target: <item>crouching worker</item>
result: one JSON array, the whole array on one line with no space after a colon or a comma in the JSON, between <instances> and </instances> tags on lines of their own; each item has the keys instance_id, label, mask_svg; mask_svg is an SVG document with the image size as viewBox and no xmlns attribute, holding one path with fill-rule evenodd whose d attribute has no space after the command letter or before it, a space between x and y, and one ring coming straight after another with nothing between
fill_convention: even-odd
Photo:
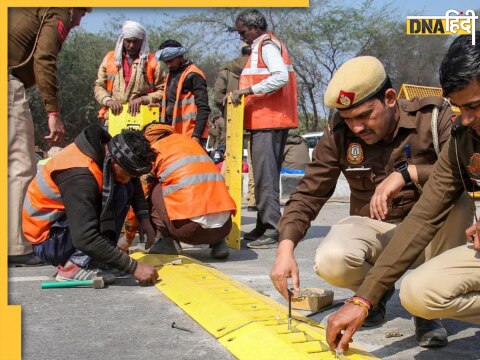
<instances>
[{"instance_id":1,"label":"crouching worker","mask_svg":"<svg viewBox=\"0 0 480 360\"><path fill-rule=\"evenodd\" d=\"M88 127L68 146L48 161L38 172L36 177L29 185L23 207L23 231L26 238L32 244L35 255L59 269L55 279L59 281L91 279L95 276L103 276L105 283L111 283L116 279L114 273L99 269L113 268L133 274L134 278L142 283L153 283L159 277L154 267L137 262L115 246L117 242L125 217L130 205L134 208L143 229L153 240L155 232L150 222L148 207L140 184L137 178L151 170L154 154L141 132L126 130L113 138L98 125L93 125Z\"/></svg>"},{"instance_id":2,"label":"crouching worker","mask_svg":"<svg viewBox=\"0 0 480 360\"><path fill-rule=\"evenodd\" d=\"M157 153L154 166L154 174L158 182L153 188L150 198L152 203L151 217L153 222L162 235L161 239L150 249L150 253L175 254L181 254L180 242L194 245L203 244L209 244L211 248L211 257L218 259L228 258L229 250L225 242L225 238L229 233L232 225L231 216L236 210L235 203L229 194L223 178L213 162L198 143L187 136L175 133L173 128L167 125L155 123L148 126L145 130L145 135L153 150ZM147 242L147 247L154 245Z\"/></svg>"}]
</instances>

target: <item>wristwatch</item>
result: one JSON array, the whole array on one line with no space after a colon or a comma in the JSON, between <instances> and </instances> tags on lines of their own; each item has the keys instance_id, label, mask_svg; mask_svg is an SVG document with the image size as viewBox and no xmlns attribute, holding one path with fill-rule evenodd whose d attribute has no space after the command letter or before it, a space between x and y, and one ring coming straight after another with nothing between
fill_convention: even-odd
<instances>
[{"instance_id":1,"label":"wristwatch","mask_svg":"<svg viewBox=\"0 0 480 360\"><path fill-rule=\"evenodd\" d=\"M405 160L398 162L394 167L395 171L399 172L402 176L405 182L405 186L408 186L413 184L410 175L408 171L408 162Z\"/></svg>"}]
</instances>

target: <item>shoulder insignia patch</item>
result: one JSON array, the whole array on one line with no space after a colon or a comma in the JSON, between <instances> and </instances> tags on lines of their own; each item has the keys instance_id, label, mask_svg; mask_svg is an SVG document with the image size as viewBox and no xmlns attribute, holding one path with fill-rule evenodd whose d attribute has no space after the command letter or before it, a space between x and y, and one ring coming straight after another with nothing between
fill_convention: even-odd
<instances>
[{"instance_id":1,"label":"shoulder insignia patch","mask_svg":"<svg viewBox=\"0 0 480 360\"><path fill-rule=\"evenodd\" d=\"M347 154L347 160L350 164L354 164L354 165L362 163L364 159L364 153L362 148L360 144L358 143L350 143L348 147Z\"/></svg>"},{"instance_id":2,"label":"shoulder insignia patch","mask_svg":"<svg viewBox=\"0 0 480 360\"><path fill-rule=\"evenodd\" d=\"M61 20L59 20L57 28L57 32L62 42L62 44L65 40L69 32L66 28Z\"/></svg>"}]
</instances>

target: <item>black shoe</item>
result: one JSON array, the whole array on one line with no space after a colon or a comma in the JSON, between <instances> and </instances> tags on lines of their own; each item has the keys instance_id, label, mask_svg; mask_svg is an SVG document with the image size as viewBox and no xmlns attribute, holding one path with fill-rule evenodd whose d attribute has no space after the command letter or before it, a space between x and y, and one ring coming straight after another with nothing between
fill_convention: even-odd
<instances>
[{"instance_id":1,"label":"black shoe","mask_svg":"<svg viewBox=\"0 0 480 360\"><path fill-rule=\"evenodd\" d=\"M270 230L256 240L249 243L247 243L247 247L254 249L265 249L274 248L278 246L279 235L277 230Z\"/></svg>"},{"instance_id":2,"label":"black shoe","mask_svg":"<svg viewBox=\"0 0 480 360\"><path fill-rule=\"evenodd\" d=\"M257 226L252 231L243 234L243 239L246 241L253 241L259 239L265 233L266 229L261 228Z\"/></svg>"},{"instance_id":3,"label":"black shoe","mask_svg":"<svg viewBox=\"0 0 480 360\"><path fill-rule=\"evenodd\" d=\"M8 264L14 267L22 267L39 266L46 265L46 263L35 255L34 256L33 252L28 254L22 255L9 255L8 258Z\"/></svg>"},{"instance_id":4,"label":"black shoe","mask_svg":"<svg viewBox=\"0 0 480 360\"><path fill-rule=\"evenodd\" d=\"M414 317L415 329L415 334L416 340L418 345L425 348L440 347L447 345L448 341L447 332L440 320L438 319L429 320L418 317Z\"/></svg>"},{"instance_id":5,"label":"black shoe","mask_svg":"<svg viewBox=\"0 0 480 360\"><path fill-rule=\"evenodd\" d=\"M370 310L368 315L366 318L364 323L361 327L375 327L381 325L385 322L386 309L386 305L395 292L395 287L390 287L380 300L378 304Z\"/></svg>"},{"instance_id":6,"label":"black shoe","mask_svg":"<svg viewBox=\"0 0 480 360\"><path fill-rule=\"evenodd\" d=\"M176 240L170 237L160 238L149 250L148 253L151 254L158 254L175 255L179 255L183 254L183 252L180 243Z\"/></svg>"},{"instance_id":7,"label":"black shoe","mask_svg":"<svg viewBox=\"0 0 480 360\"><path fill-rule=\"evenodd\" d=\"M225 241L225 239L224 239L219 242L219 243L211 245L210 244L211 249L210 253L212 258L217 259L226 259L229 255L229 249Z\"/></svg>"},{"instance_id":8,"label":"black shoe","mask_svg":"<svg viewBox=\"0 0 480 360\"><path fill-rule=\"evenodd\" d=\"M247 206L247 211L250 212L257 212L258 210L257 206Z\"/></svg>"}]
</instances>

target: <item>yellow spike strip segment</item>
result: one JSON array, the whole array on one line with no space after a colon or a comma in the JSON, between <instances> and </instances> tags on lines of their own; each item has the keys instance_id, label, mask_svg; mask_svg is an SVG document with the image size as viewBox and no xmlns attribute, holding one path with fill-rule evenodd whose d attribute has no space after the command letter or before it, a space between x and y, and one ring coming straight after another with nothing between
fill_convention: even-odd
<instances>
[{"instance_id":1,"label":"yellow spike strip segment","mask_svg":"<svg viewBox=\"0 0 480 360\"><path fill-rule=\"evenodd\" d=\"M293 313L292 328L288 329L286 307L213 268L189 257L135 253L131 257L137 260L158 267L158 272L161 279L155 286L209 332L237 358L242 359L332 359L336 356L329 349L326 342L326 332L319 324L295 312ZM349 351L343 358L359 360L376 358L352 344ZM167 264L175 259L182 259L182 264Z\"/></svg>"},{"instance_id":2,"label":"yellow spike strip segment","mask_svg":"<svg viewBox=\"0 0 480 360\"><path fill-rule=\"evenodd\" d=\"M226 165L225 180L229 193L235 202L237 211L235 216L232 217L232 228L226 239L228 246L235 249L240 249L241 210L242 202L242 171L243 149L243 118L244 112L243 97L241 105L233 106L229 96L227 103L226 118L226 148L225 161Z\"/></svg>"}]
</instances>

